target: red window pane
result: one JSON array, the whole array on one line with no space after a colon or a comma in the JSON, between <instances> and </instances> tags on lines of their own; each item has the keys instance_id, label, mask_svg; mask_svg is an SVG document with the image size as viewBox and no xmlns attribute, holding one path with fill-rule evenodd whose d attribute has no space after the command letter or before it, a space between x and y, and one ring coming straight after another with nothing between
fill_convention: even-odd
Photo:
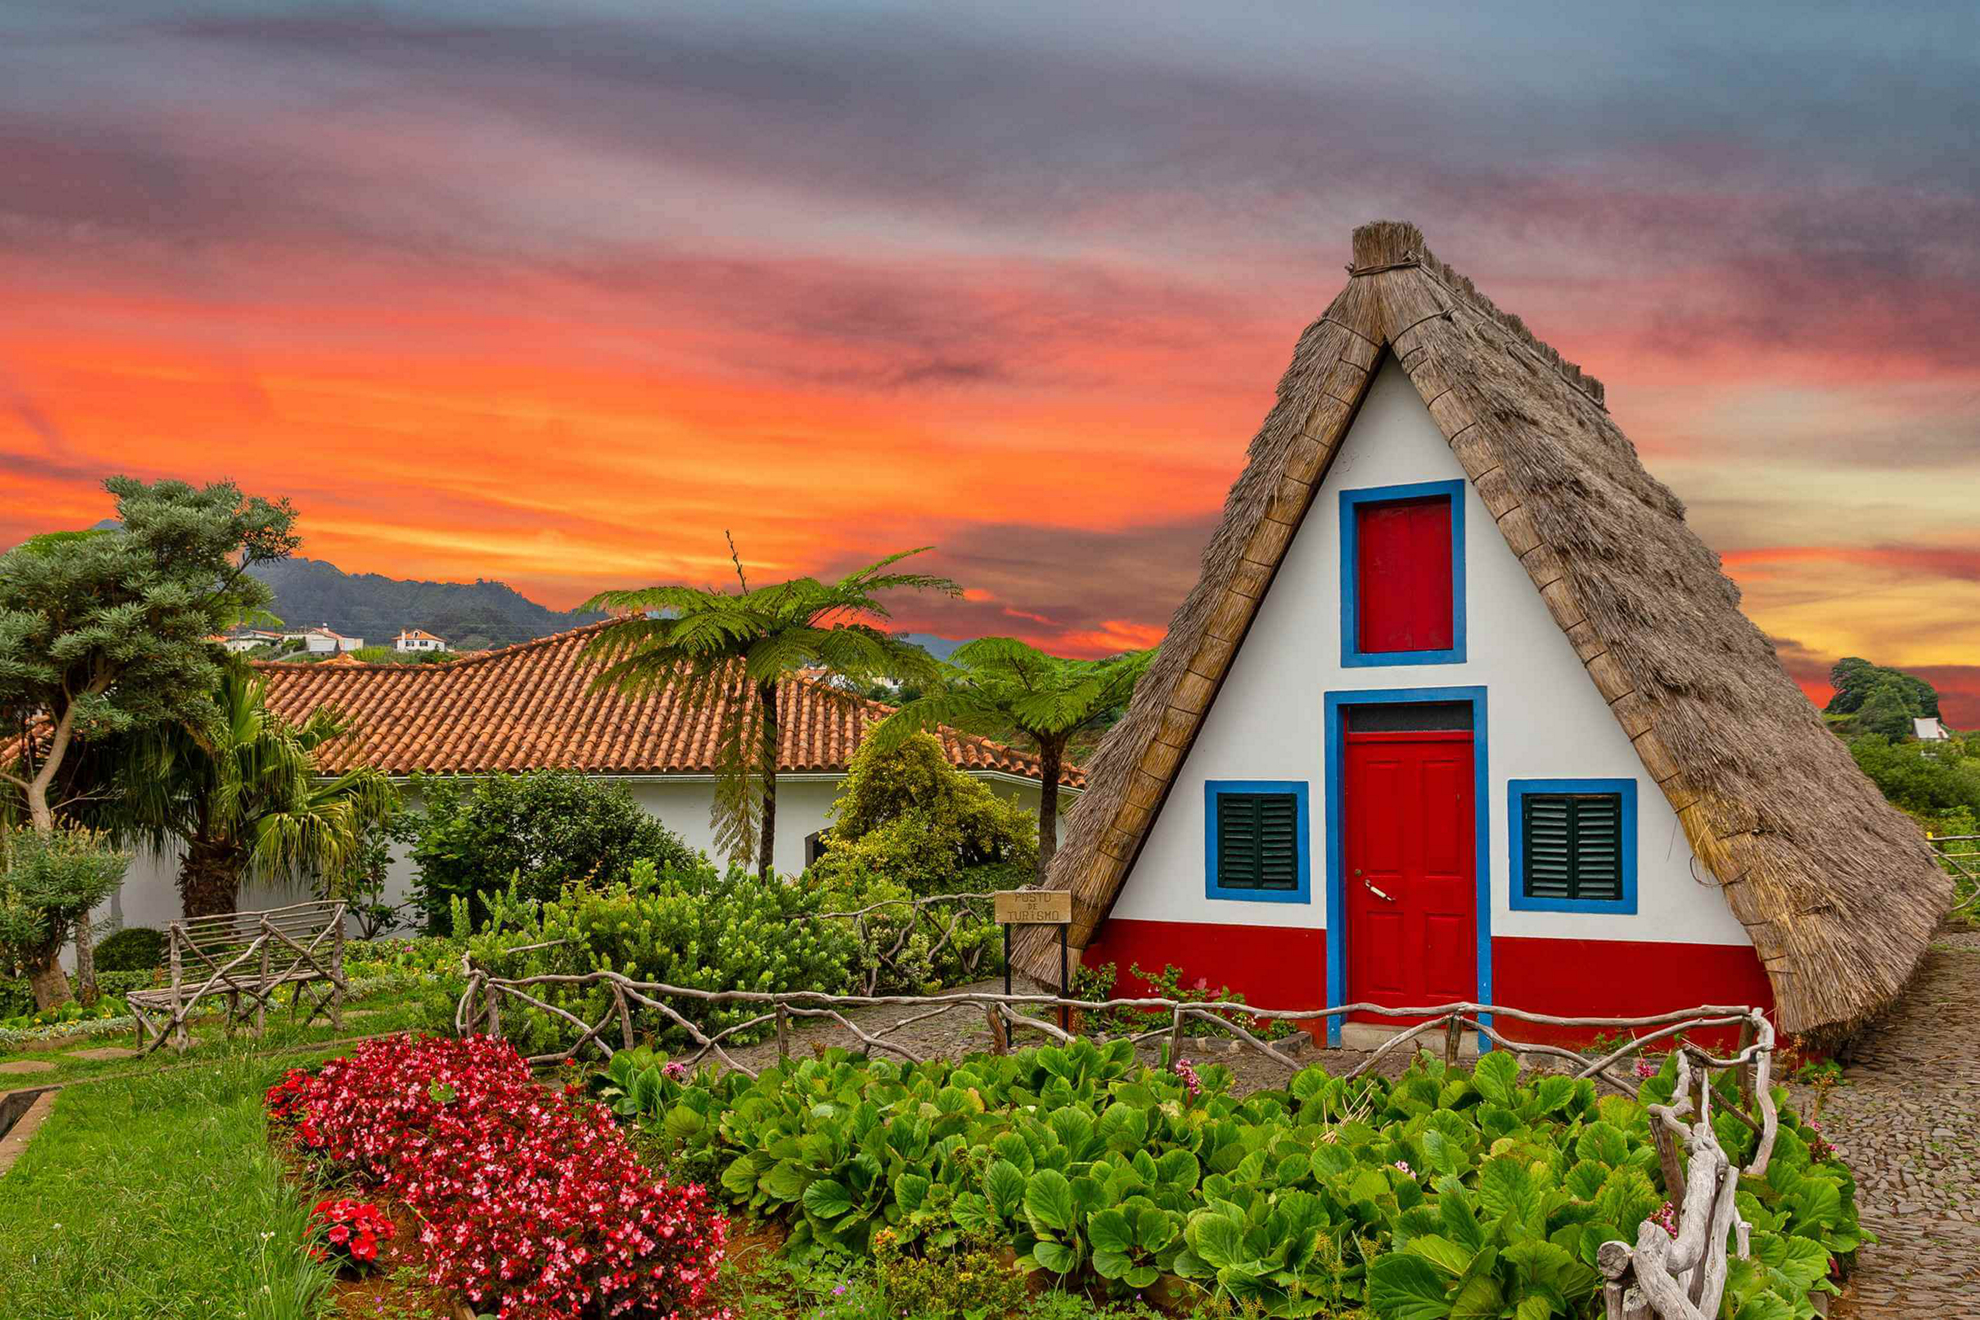
<instances>
[{"instance_id":1,"label":"red window pane","mask_svg":"<svg viewBox=\"0 0 1980 1320\"><path fill-rule=\"evenodd\" d=\"M1357 650L1366 653L1450 650L1454 642L1451 504L1447 496L1436 497L1359 505L1356 514L1357 599Z\"/></svg>"}]
</instances>

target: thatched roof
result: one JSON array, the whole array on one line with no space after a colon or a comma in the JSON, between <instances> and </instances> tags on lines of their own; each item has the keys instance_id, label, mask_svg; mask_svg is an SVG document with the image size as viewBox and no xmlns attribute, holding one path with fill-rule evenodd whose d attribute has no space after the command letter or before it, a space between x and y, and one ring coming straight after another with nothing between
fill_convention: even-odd
<instances>
[{"instance_id":1,"label":"thatched roof","mask_svg":"<svg viewBox=\"0 0 1980 1320\"><path fill-rule=\"evenodd\" d=\"M1202 561L1202 577L1175 614L1158 659L1088 766L1088 786L1052 868L1049 886L1074 893L1073 944L1084 947L1113 904L1283 556L1336 454L1381 360L1392 354L1416 387L1473 485L1680 820L1696 856L1716 880L1770 975L1783 1030L1837 1035L1890 1002L1911 974L1951 896L1916 826L1884 802L1780 665L1770 643L1744 615L1715 555L1685 523L1682 503L1648 473L1603 406L1603 389L1433 256L1414 225L1381 221L1355 230L1349 281L1324 314L1304 331ZM1056 975L1056 952L1035 932L1020 938L1019 962L1040 975Z\"/></svg>"}]
</instances>

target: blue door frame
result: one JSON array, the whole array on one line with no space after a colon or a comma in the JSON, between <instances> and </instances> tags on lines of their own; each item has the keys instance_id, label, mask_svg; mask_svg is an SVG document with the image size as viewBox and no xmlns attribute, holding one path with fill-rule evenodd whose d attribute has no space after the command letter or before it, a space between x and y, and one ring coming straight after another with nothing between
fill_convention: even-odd
<instances>
[{"instance_id":1,"label":"blue door frame","mask_svg":"<svg viewBox=\"0 0 1980 1320\"><path fill-rule=\"evenodd\" d=\"M1326 692L1324 697L1327 945L1327 1004L1331 1007L1346 1003L1346 929L1344 875L1344 811L1343 790L1346 707L1358 705L1416 703L1468 703L1473 715L1475 870L1477 926L1477 983L1474 998L1477 1003L1491 1003L1491 888L1489 832L1490 810L1486 687L1464 686ZM1328 1018L1328 1043L1337 1048L1341 1043L1343 1019ZM1490 1048L1489 1040L1480 1033L1477 1047L1482 1051Z\"/></svg>"}]
</instances>

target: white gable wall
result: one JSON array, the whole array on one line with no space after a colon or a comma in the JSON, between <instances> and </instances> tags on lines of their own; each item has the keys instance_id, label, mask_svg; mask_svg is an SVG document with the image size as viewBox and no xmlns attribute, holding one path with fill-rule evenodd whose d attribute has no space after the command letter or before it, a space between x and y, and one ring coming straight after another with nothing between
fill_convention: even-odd
<instances>
[{"instance_id":1,"label":"white gable wall","mask_svg":"<svg viewBox=\"0 0 1980 1320\"><path fill-rule=\"evenodd\" d=\"M1458 664L1343 667L1340 662L1340 491L1460 478L1465 474L1411 383L1391 358L1381 368L1240 649L1111 914L1129 920L1316 928L1326 926L1324 693L1341 691L1466 686L1486 687L1487 835L1478 841L1478 863L1490 869L1493 897L1490 925L1492 935L1748 945L1748 938L1715 886L1699 883L1680 824L1468 481L1464 517L1467 660ZM1637 782L1637 912L1633 915L1512 910L1507 892L1507 781L1546 778L1634 778ZM1309 783L1311 900L1306 904L1206 898L1205 782L1213 780L1303 780Z\"/></svg>"}]
</instances>

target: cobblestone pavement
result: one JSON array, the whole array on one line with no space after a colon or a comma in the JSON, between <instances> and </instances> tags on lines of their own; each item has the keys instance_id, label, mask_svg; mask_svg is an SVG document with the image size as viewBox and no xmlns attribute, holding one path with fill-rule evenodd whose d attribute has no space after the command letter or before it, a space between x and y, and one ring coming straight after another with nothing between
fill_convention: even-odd
<instances>
[{"instance_id":1,"label":"cobblestone pavement","mask_svg":"<svg viewBox=\"0 0 1980 1320\"><path fill-rule=\"evenodd\" d=\"M1886 1017L1863 1036L1839 1086L1827 1096L1821 1117L1826 1133L1843 1148L1859 1180L1858 1201L1862 1220L1882 1241L1860 1251L1851 1315L1866 1320L1885 1317L1980 1317L1980 932L1940 933L1906 996Z\"/></svg>"}]
</instances>

